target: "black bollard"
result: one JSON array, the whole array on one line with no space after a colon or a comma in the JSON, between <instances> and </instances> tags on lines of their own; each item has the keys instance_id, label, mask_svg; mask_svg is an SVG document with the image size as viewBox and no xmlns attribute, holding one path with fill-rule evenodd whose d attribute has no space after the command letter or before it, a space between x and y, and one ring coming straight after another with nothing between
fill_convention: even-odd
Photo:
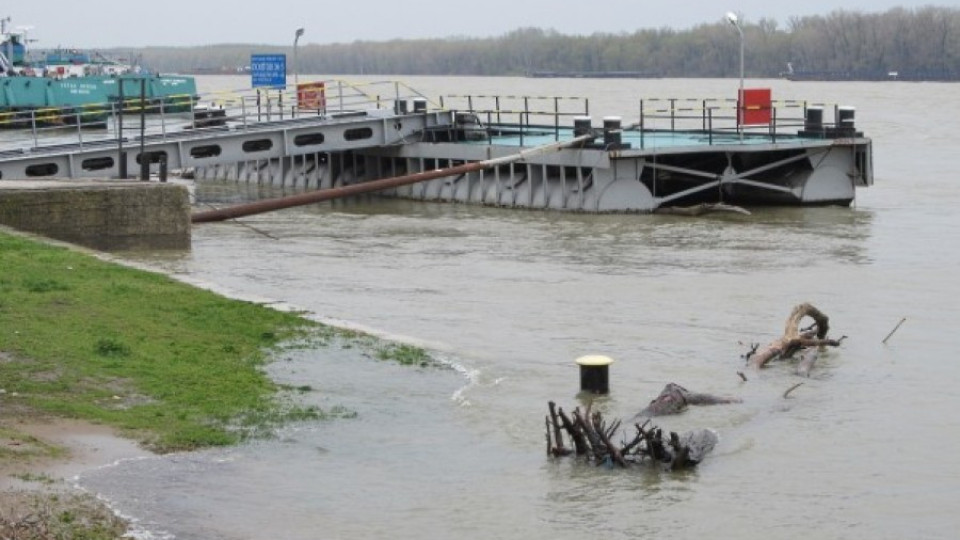
<instances>
[{"instance_id":1,"label":"black bollard","mask_svg":"<svg viewBox=\"0 0 960 540\"><path fill-rule=\"evenodd\" d=\"M591 125L591 117L587 116L579 116L574 118L574 136L577 137L590 134L592 130Z\"/></svg>"},{"instance_id":2,"label":"black bollard","mask_svg":"<svg viewBox=\"0 0 960 540\"><path fill-rule=\"evenodd\" d=\"M166 152L159 152L159 182L167 182L168 169Z\"/></svg>"},{"instance_id":3,"label":"black bollard","mask_svg":"<svg viewBox=\"0 0 960 540\"><path fill-rule=\"evenodd\" d=\"M119 171L119 179L127 179L128 172L127 161L127 151L119 151L119 161L118 165Z\"/></svg>"},{"instance_id":4,"label":"black bollard","mask_svg":"<svg viewBox=\"0 0 960 540\"><path fill-rule=\"evenodd\" d=\"M148 181L150 176L150 164L152 157L151 153L147 152L139 154L140 172L140 181Z\"/></svg>"},{"instance_id":5,"label":"black bollard","mask_svg":"<svg viewBox=\"0 0 960 540\"><path fill-rule=\"evenodd\" d=\"M613 363L612 359L606 356L598 355L588 355L577 358L576 362L580 367L580 388L581 392L588 392L596 394L609 394L609 366Z\"/></svg>"}]
</instances>

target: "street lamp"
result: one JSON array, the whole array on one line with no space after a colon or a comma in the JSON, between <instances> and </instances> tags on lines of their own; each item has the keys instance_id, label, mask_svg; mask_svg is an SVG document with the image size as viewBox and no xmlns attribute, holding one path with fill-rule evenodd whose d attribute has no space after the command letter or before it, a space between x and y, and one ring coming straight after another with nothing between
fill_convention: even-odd
<instances>
[{"instance_id":1,"label":"street lamp","mask_svg":"<svg viewBox=\"0 0 960 540\"><path fill-rule=\"evenodd\" d=\"M743 117L742 102L744 98L744 36L742 28L739 21L739 17L734 12L726 12L726 20L737 29L740 39L740 69L739 92L737 102L737 128L742 141L743 135L741 124Z\"/></svg>"},{"instance_id":2,"label":"street lamp","mask_svg":"<svg viewBox=\"0 0 960 540\"><path fill-rule=\"evenodd\" d=\"M298 42L300 38L304 33L304 28L298 28L295 32L295 36L293 48L294 60L294 70L295 86L298 87L299 81L298 82L299 67L297 51Z\"/></svg>"}]
</instances>

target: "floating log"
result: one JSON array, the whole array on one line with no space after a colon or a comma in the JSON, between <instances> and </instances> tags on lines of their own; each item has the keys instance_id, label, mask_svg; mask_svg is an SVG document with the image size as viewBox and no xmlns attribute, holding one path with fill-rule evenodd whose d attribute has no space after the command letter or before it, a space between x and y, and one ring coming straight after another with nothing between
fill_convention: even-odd
<instances>
[{"instance_id":1,"label":"floating log","mask_svg":"<svg viewBox=\"0 0 960 540\"><path fill-rule=\"evenodd\" d=\"M707 405L739 403L743 402L740 398L714 395L710 394L691 392L676 383L668 383L657 397L650 402L637 416L649 417L681 413L690 405Z\"/></svg>"},{"instance_id":2,"label":"floating log","mask_svg":"<svg viewBox=\"0 0 960 540\"><path fill-rule=\"evenodd\" d=\"M662 207L655 209L653 213L660 214L677 215L694 217L703 215L708 213L723 212L728 212L737 213L745 215L753 215L749 211L742 207L723 203L703 203L685 207Z\"/></svg>"}]
</instances>

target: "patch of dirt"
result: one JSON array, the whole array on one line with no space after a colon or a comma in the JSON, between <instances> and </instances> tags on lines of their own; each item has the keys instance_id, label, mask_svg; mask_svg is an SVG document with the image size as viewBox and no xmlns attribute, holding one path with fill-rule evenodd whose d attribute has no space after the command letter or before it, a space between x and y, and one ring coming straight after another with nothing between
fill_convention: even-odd
<instances>
[{"instance_id":1,"label":"patch of dirt","mask_svg":"<svg viewBox=\"0 0 960 540\"><path fill-rule=\"evenodd\" d=\"M5 405L0 411L0 539L9 540L31 539L36 540L80 538L91 539L119 539L129 530L129 524L115 515L105 503L90 495L78 492L67 480L87 471L123 460L152 455L131 440L118 437L111 428L73 419L48 418L22 407L15 411Z\"/></svg>"},{"instance_id":2,"label":"patch of dirt","mask_svg":"<svg viewBox=\"0 0 960 540\"><path fill-rule=\"evenodd\" d=\"M21 441L29 441L34 445L43 445L49 448L62 448L66 451L35 453L27 459L0 459L0 489L26 487L16 479L18 475L40 475L60 480L78 475L84 471L111 464L120 460L148 456L152 454L138 446L136 442L117 436L112 428L74 419L53 419L34 416L26 420L11 421L7 418L0 418L0 426L15 432Z\"/></svg>"},{"instance_id":3,"label":"patch of dirt","mask_svg":"<svg viewBox=\"0 0 960 540\"><path fill-rule=\"evenodd\" d=\"M33 491L0 491L0 538L14 540L47 540L77 538L104 539L119 539L129 530L129 524L117 516L101 502L91 495L74 493L70 494L48 493Z\"/></svg>"}]
</instances>

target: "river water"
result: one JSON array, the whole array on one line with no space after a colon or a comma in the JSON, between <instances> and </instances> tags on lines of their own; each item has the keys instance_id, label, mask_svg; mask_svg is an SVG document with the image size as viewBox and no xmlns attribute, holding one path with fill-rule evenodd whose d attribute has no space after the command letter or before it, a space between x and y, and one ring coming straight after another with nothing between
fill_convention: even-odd
<instances>
[{"instance_id":1,"label":"river water","mask_svg":"<svg viewBox=\"0 0 960 540\"><path fill-rule=\"evenodd\" d=\"M288 352L269 370L278 380L314 388L303 399L327 409L338 405L356 413L355 417L290 426L271 439L231 448L126 462L80 476L79 483L137 519L143 537L201 540L356 538L560 539L653 537L765 539L954 538L960 524L960 461L952 453L960 444L960 364L954 360L960 299L960 217L955 155L960 109L956 85L915 83L806 83L751 80L749 86L771 86L777 99L805 99L857 106L857 126L874 139L876 185L860 191L854 208L756 209L752 216L714 215L697 218L639 215L585 215L372 199L308 206L244 219L273 238L233 223L196 226L191 252L125 254L132 260L236 294L289 302L315 314L429 347L450 369L415 369L373 359L348 346ZM693 408L679 416L657 419L667 429L715 428L722 442L695 471L686 473L596 468L545 457L544 417L549 399L570 410L580 402L576 356L601 353L612 357L611 394L594 405L611 417L630 418L671 381L695 391L742 396L743 404ZM407 82L427 94L589 95L594 118L615 113L632 120L641 97L725 97L736 93L734 80L559 80L512 78L413 78ZM810 379L800 379L785 362L739 377L748 343L774 340L793 306L808 300L830 316L831 334L849 338L820 359ZM251 189L200 185L199 199L218 202L249 197ZM203 90L245 86L245 78L202 78ZM885 345L881 342L903 317L907 320Z\"/></svg>"}]
</instances>

